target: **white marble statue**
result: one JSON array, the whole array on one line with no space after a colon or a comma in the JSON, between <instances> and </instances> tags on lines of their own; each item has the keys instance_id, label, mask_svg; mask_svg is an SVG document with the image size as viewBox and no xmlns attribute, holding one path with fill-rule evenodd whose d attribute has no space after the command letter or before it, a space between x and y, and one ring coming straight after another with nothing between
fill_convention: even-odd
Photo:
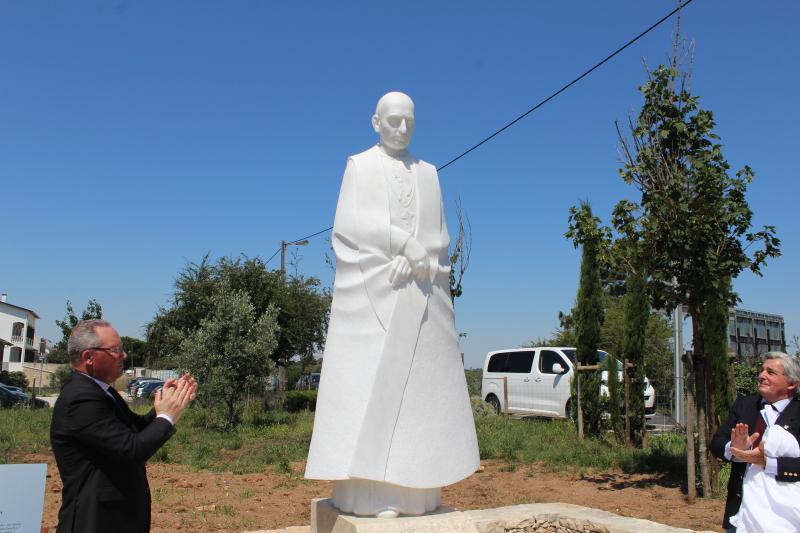
<instances>
[{"instance_id":1,"label":"white marble statue","mask_svg":"<svg viewBox=\"0 0 800 533\"><path fill-rule=\"evenodd\" d=\"M342 511L389 518L402 514L422 514L436 509L441 502L441 487L460 481L473 473L480 466L477 440L455 328L449 288L448 235L437 173L434 166L413 157L407 150L414 127L414 104L407 95L395 91L381 97L371 123L380 137L379 144L348 159L336 211L332 240L337 262L334 290L314 427L305 476L311 479L334 480L333 503Z\"/></svg>"}]
</instances>

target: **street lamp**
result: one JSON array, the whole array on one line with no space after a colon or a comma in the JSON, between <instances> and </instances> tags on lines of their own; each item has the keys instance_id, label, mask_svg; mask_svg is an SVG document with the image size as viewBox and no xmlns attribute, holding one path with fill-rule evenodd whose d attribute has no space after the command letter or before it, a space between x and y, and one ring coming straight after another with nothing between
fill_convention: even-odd
<instances>
[{"instance_id":1,"label":"street lamp","mask_svg":"<svg viewBox=\"0 0 800 533\"><path fill-rule=\"evenodd\" d=\"M290 242L282 241L281 246L281 272L285 275L285 259L286 247L290 245L299 246L303 246L308 245L309 241L307 239L303 240Z\"/></svg>"}]
</instances>

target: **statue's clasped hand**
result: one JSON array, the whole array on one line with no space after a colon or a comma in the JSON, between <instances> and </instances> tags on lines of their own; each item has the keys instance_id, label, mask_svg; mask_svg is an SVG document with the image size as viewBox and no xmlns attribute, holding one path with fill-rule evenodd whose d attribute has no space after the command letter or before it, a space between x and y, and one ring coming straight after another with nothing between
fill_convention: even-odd
<instances>
[{"instance_id":1,"label":"statue's clasped hand","mask_svg":"<svg viewBox=\"0 0 800 533\"><path fill-rule=\"evenodd\" d=\"M420 282L429 275L429 260L427 252L424 248L414 237L410 237L404 245L400 255L398 255L393 259L391 267L389 280L393 287L397 288L410 279L412 275Z\"/></svg>"}]
</instances>

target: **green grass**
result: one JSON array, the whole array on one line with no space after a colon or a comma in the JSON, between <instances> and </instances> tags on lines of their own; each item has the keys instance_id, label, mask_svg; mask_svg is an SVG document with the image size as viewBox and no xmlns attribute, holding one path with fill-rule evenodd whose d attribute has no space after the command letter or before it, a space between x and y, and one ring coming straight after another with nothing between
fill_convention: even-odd
<instances>
[{"instance_id":1,"label":"green grass","mask_svg":"<svg viewBox=\"0 0 800 533\"><path fill-rule=\"evenodd\" d=\"M179 421L177 434L153 457L155 461L184 464L196 469L219 471L231 471L237 474L262 472L268 466L287 474L291 473L290 463L304 460L307 454L313 423L313 413L303 411L296 413L257 411L253 409L246 411L243 424L230 431L219 429L208 422L214 415L201 408L193 408Z\"/></svg>"},{"instance_id":2,"label":"green grass","mask_svg":"<svg viewBox=\"0 0 800 533\"><path fill-rule=\"evenodd\" d=\"M520 464L539 463L551 469L603 470L618 468L628 472L658 472L680 474L685 470L685 450L682 434L664 434L650 437L650 446L643 450L627 448L616 443L611 435L601 440L587 439L581 441L577 436L573 424L565 420L512 419L496 416L476 417L476 423L481 459L501 459L508 463L508 469L513 470Z\"/></svg>"},{"instance_id":3,"label":"green grass","mask_svg":"<svg viewBox=\"0 0 800 533\"><path fill-rule=\"evenodd\" d=\"M52 409L40 409L32 410L13 407L15 408L0 409L0 464L5 464L11 462L13 456L19 453L50 453L49 430L52 413Z\"/></svg>"},{"instance_id":4,"label":"green grass","mask_svg":"<svg viewBox=\"0 0 800 533\"><path fill-rule=\"evenodd\" d=\"M504 460L508 471L534 464L557 470L605 470L618 468L626 472L652 472L685 476L685 451L683 434L663 434L650 437L650 445L644 450L626 448L616 443L611 436L600 440L578 440L572 422L562 420L512 419L496 416L477 416L476 421L481 459ZM178 432L153 457L151 461L186 465L197 470L228 471L238 474L263 472L267 467L292 477L291 463L304 460L307 454L313 425L314 412L263 411L254 404L245 413L243 423L234 430L224 431L213 413L194 405L178 422ZM2 409L0 413L0 463L12 462L27 453L49 453L49 427L52 410ZM148 410L148 406L142 405L135 408L139 413Z\"/></svg>"}]
</instances>

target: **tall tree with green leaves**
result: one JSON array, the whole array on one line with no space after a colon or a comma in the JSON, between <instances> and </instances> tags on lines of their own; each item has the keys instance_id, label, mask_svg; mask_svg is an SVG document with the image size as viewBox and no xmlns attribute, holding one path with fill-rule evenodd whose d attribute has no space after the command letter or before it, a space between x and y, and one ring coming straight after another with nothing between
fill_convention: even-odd
<instances>
[{"instance_id":1,"label":"tall tree with green leaves","mask_svg":"<svg viewBox=\"0 0 800 533\"><path fill-rule=\"evenodd\" d=\"M147 343L140 339L127 336L121 336L122 345L124 350L126 353L126 358L124 362L126 368L131 368L136 366L140 367L144 366L146 357Z\"/></svg>"},{"instance_id":2,"label":"tall tree with green leaves","mask_svg":"<svg viewBox=\"0 0 800 533\"><path fill-rule=\"evenodd\" d=\"M699 329L703 337L702 342L709 368L709 374L715 378L710 380L708 391L710 395L709 401L711 406L710 412L715 418L712 427L717 427L724 422L733 404L735 389L728 350L728 338L729 304L728 300L712 297L706 302L701 317L703 321Z\"/></svg>"},{"instance_id":3,"label":"tall tree with green leaves","mask_svg":"<svg viewBox=\"0 0 800 533\"><path fill-rule=\"evenodd\" d=\"M278 366L286 367L293 358L306 365L313 363L313 356L323 348L331 298L316 278L299 275L288 276L276 270L269 271L261 258L224 257L213 263L206 255L200 263L189 262L178 275L172 300L169 306L160 309L147 327L148 354L166 366L175 366L174 359L186 335L194 331L212 311L213 296L221 285L246 293L258 317L271 306L275 308L279 329L276 346L269 356Z\"/></svg>"},{"instance_id":4,"label":"tall tree with green leaves","mask_svg":"<svg viewBox=\"0 0 800 533\"><path fill-rule=\"evenodd\" d=\"M576 360L581 365L598 365L598 351L604 314L601 269L606 257L609 236L606 228L601 227L599 219L593 215L589 203L584 201L579 208L571 207L569 218L569 228L565 235L572 240L576 248L580 246L582 251L579 288L575 307L572 314L576 338ZM585 435L599 437L602 432L602 408L600 397L601 371L597 370L576 372L572 383L576 390L573 398L577 397L577 388L580 387L580 412L576 418L580 428L581 423Z\"/></svg>"},{"instance_id":5,"label":"tall tree with green leaves","mask_svg":"<svg viewBox=\"0 0 800 533\"><path fill-rule=\"evenodd\" d=\"M619 171L626 183L636 186L642 194L639 203L621 202L616 210L636 219L641 230L643 262L650 280L649 286L653 305L669 310L679 305L686 305L692 318L694 383L697 402L698 448L704 494L711 494L711 478L708 466L710 459L706 445L718 418L708 392L717 389L716 380L727 380L729 376L716 373L703 343L708 336L701 329L709 324L703 316L709 302L734 303L736 299L729 282L747 267L757 275L768 258L780 256L780 244L771 225L754 232L750 231L753 214L746 200L746 190L754 175L751 167L745 166L732 177L714 128L713 113L699 107L699 98L689 92L688 75L674 64L649 71L647 83L640 87L644 100L639 116L630 124L631 132L629 138L619 133L625 166ZM747 250L754 244L761 245L750 256Z\"/></svg>"},{"instance_id":6,"label":"tall tree with green leaves","mask_svg":"<svg viewBox=\"0 0 800 533\"><path fill-rule=\"evenodd\" d=\"M630 271L626 283L624 336L622 358L632 364L632 368L624 370L628 375L631 393L629 398L630 412L630 427L631 441L634 446L641 447L645 441L645 418L644 399L641 393L644 389L645 363L645 342L647 335L647 327L651 317L646 277L643 271Z\"/></svg>"}]
</instances>

